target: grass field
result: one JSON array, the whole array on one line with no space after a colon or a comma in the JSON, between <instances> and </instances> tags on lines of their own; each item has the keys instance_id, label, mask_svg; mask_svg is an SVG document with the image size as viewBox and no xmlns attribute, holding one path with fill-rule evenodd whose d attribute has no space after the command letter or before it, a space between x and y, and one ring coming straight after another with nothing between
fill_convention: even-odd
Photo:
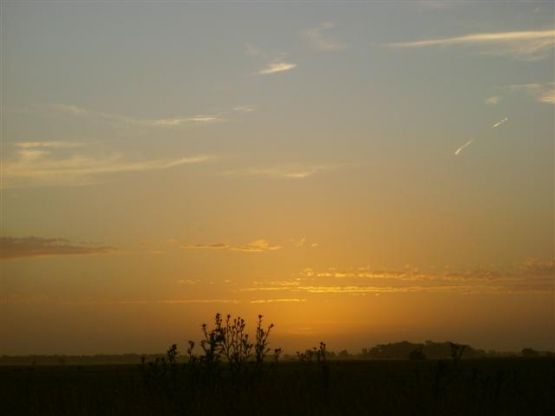
<instances>
[{"instance_id":1,"label":"grass field","mask_svg":"<svg viewBox=\"0 0 555 416\"><path fill-rule=\"evenodd\" d=\"M0 366L1 413L6 415L311 415L555 415L555 358L512 359L496 359L423 361L395 360L266 363L261 369L248 365L233 373L223 363L209 370L183 364L161 367L136 365L56 366Z\"/></svg>"}]
</instances>

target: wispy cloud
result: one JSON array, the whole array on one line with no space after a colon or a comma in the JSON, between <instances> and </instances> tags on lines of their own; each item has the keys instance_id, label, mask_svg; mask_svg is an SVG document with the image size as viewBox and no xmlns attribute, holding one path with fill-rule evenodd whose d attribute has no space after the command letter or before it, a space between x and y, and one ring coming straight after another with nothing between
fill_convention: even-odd
<instances>
[{"instance_id":1,"label":"wispy cloud","mask_svg":"<svg viewBox=\"0 0 555 416\"><path fill-rule=\"evenodd\" d=\"M111 247L72 243L66 239L56 238L45 238L32 236L23 238L9 237L0 237L0 259L5 260L10 259L30 257L56 256L75 255L105 254L114 250Z\"/></svg>"},{"instance_id":2,"label":"wispy cloud","mask_svg":"<svg viewBox=\"0 0 555 416\"><path fill-rule=\"evenodd\" d=\"M551 82L552 83L544 83L546 84L538 83L514 84L502 87L502 89L506 90L509 92L524 93L533 97L537 101L541 103L550 104L555 104L555 83Z\"/></svg>"},{"instance_id":3,"label":"wispy cloud","mask_svg":"<svg viewBox=\"0 0 555 416\"><path fill-rule=\"evenodd\" d=\"M255 111L255 107L252 105L243 105L241 106L237 106L233 108L233 111L240 113L249 113Z\"/></svg>"},{"instance_id":4,"label":"wispy cloud","mask_svg":"<svg viewBox=\"0 0 555 416\"><path fill-rule=\"evenodd\" d=\"M3 187L46 186L80 185L94 183L98 181L99 176L109 174L128 172L135 172L159 170L167 169L182 165L203 163L215 160L216 156L206 155L199 155L169 159L139 160L132 161L126 160L121 154L113 154L109 156L93 156L82 153L58 154L54 153L54 149L65 148L69 146L60 146L60 142L22 142L14 145L18 149L15 158L4 161L3 172Z\"/></svg>"},{"instance_id":5,"label":"wispy cloud","mask_svg":"<svg viewBox=\"0 0 555 416\"><path fill-rule=\"evenodd\" d=\"M177 283L181 285L196 285L200 282L198 280L184 279L181 279L177 280Z\"/></svg>"},{"instance_id":6,"label":"wispy cloud","mask_svg":"<svg viewBox=\"0 0 555 416\"><path fill-rule=\"evenodd\" d=\"M274 62L269 64L264 68L258 71L259 76L260 75L269 75L284 72L289 71L295 68L296 68L297 65L293 63L283 62Z\"/></svg>"},{"instance_id":7,"label":"wispy cloud","mask_svg":"<svg viewBox=\"0 0 555 416\"><path fill-rule=\"evenodd\" d=\"M106 303L112 304L127 305L157 304L177 305L182 304L214 304L218 303L229 304L237 304L241 302L236 299L173 299L151 300L136 300L130 299L128 300L123 300L107 301Z\"/></svg>"},{"instance_id":8,"label":"wispy cloud","mask_svg":"<svg viewBox=\"0 0 555 416\"><path fill-rule=\"evenodd\" d=\"M485 99L485 103L489 105L494 105L498 104L501 99L501 97L499 96L491 96Z\"/></svg>"},{"instance_id":9,"label":"wispy cloud","mask_svg":"<svg viewBox=\"0 0 555 416\"><path fill-rule=\"evenodd\" d=\"M454 155L458 155L467 147L471 145L474 141L473 139L471 140L470 140L458 148L454 153Z\"/></svg>"},{"instance_id":10,"label":"wispy cloud","mask_svg":"<svg viewBox=\"0 0 555 416\"><path fill-rule=\"evenodd\" d=\"M387 270L373 270L367 267L343 269L333 268L318 271L309 267L296 274L290 280L263 282L254 282L253 286L242 288L241 292L269 292L292 296L299 299L299 295L354 295L400 293L419 293L423 292L473 294L527 293L550 293L553 289L553 261L530 260L522 264L504 268L483 269L440 272L422 272L415 269Z\"/></svg>"},{"instance_id":11,"label":"wispy cloud","mask_svg":"<svg viewBox=\"0 0 555 416\"><path fill-rule=\"evenodd\" d=\"M62 149L80 147L84 146L84 143L77 142L57 141L34 141L30 142L20 142L13 144L17 147L23 149L38 149L42 148L51 149Z\"/></svg>"},{"instance_id":12,"label":"wispy cloud","mask_svg":"<svg viewBox=\"0 0 555 416\"><path fill-rule=\"evenodd\" d=\"M508 121L508 118L506 117L492 125L492 128L496 128L504 124Z\"/></svg>"},{"instance_id":13,"label":"wispy cloud","mask_svg":"<svg viewBox=\"0 0 555 416\"><path fill-rule=\"evenodd\" d=\"M251 300L250 303L253 304L258 304L277 303L302 303L307 301L307 299L303 298L278 298L276 299L259 299Z\"/></svg>"},{"instance_id":14,"label":"wispy cloud","mask_svg":"<svg viewBox=\"0 0 555 416\"><path fill-rule=\"evenodd\" d=\"M338 168L340 165L334 165L331 164L327 165L289 165L270 167L255 167L228 171L224 172L225 175L234 176L259 176L275 178L294 179L304 179L320 173Z\"/></svg>"},{"instance_id":15,"label":"wispy cloud","mask_svg":"<svg viewBox=\"0 0 555 416\"><path fill-rule=\"evenodd\" d=\"M247 43L245 46L245 51L246 55L253 57L257 60L265 62L266 64L263 68L256 71L256 74L261 75L269 75L276 74L292 70L292 69L296 68L297 64L285 61L285 54L271 54L264 51L260 48L251 43Z\"/></svg>"},{"instance_id":16,"label":"wispy cloud","mask_svg":"<svg viewBox=\"0 0 555 416\"><path fill-rule=\"evenodd\" d=\"M240 300L231 298L213 299L208 298L186 299L122 299L82 300L67 300L56 297L51 297L44 295L25 295L16 294L0 297L0 304L55 304L78 305L139 305L177 305L200 304L241 304Z\"/></svg>"},{"instance_id":17,"label":"wispy cloud","mask_svg":"<svg viewBox=\"0 0 555 416\"><path fill-rule=\"evenodd\" d=\"M185 249L192 250L220 250L233 251L247 253L259 253L279 250L283 247L271 243L267 240L263 239L258 239L242 245L236 245L225 243L196 244L181 245L181 247Z\"/></svg>"},{"instance_id":18,"label":"wispy cloud","mask_svg":"<svg viewBox=\"0 0 555 416\"><path fill-rule=\"evenodd\" d=\"M299 239L292 239L291 242L292 242L294 246L299 248L304 246L305 245L307 241L305 237L303 237Z\"/></svg>"},{"instance_id":19,"label":"wispy cloud","mask_svg":"<svg viewBox=\"0 0 555 416\"><path fill-rule=\"evenodd\" d=\"M543 260L535 258L531 258L524 261L520 266L522 272L526 274L537 275L545 275L555 277L555 259Z\"/></svg>"},{"instance_id":20,"label":"wispy cloud","mask_svg":"<svg viewBox=\"0 0 555 416\"><path fill-rule=\"evenodd\" d=\"M310 242L304 237L297 239L292 239L290 240L294 247L299 248L307 247L314 248L318 246L318 243L312 242Z\"/></svg>"},{"instance_id":21,"label":"wispy cloud","mask_svg":"<svg viewBox=\"0 0 555 416\"><path fill-rule=\"evenodd\" d=\"M162 128L171 128L189 125L209 124L229 121L226 117L231 113L228 111L224 111L213 114L196 114L187 116L183 116L163 118L141 118L87 109L73 105L57 104L51 104L50 108L57 112L76 117L87 118L94 118L122 125L141 127Z\"/></svg>"},{"instance_id":22,"label":"wispy cloud","mask_svg":"<svg viewBox=\"0 0 555 416\"><path fill-rule=\"evenodd\" d=\"M457 2L450 1L446 0L424 0L420 1L416 1L414 2L423 7L434 10L443 10L452 7L452 6L457 4Z\"/></svg>"},{"instance_id":23,"label":"wispy cloud","mask_svg":"<svg viewBox=\"0 0 555 416\"><path fill-rule=\"evenodd\" d=\"M245 44L245 54L246 54L250 56L254 56L259 57L257 56L267 57L267 56L261 49L254 45L250 43L246 43L248 44Z\"/></svg>"},{"instance_id":24,"label":"wispy cloud","mask_svg":"<svg viewBox=\"0 0 555 416\"><path fill-rule=\"evenodd\" d=\"M391 43L386 46L405 48L416 48L436 46L466 45L484 47L486 53L498 55L509 55L520 58L531 59L539 59L547 57L555 44L555 30L550 29L546 30L519 31L509 32L483 33L468 34L461 36L403 42Z\"/></svg>"},{"instance_id":25,"label":"wispy cloud","mask_svg":"<svg viewBox=\"0 0 555 416\"><path fill-rule=\"evenodd\" d=\"M345 44L332 39L324 33L334 28L335 24L331 22L323 22L316 27L307 29L302 32L302 35L307 42L314 48L321 51L336 51L345 48Z\"/></svg>"},{"instance_id":26,"label":"wispy cloud","mask_svg":"<svg viewBox=\"0 0 555 416\"><path fill-rule=\"evenodd\" d=\"M185 124L198 123L210 123L226 121L226 120L218 115L196 115L191 117L179 118L155 119L138 121L135 123L151 127L175 127L180 126Z\"/></svg>"},{"instance_id":27,"label":"wispy cloud","mask_svg":"<svg viewBox=\"0 0 555 416\"><path fill-rule=\"evenodd\" d=\"M544 103L555 104L555 89L552 89L544 94L540 97L539 101Z\"/></svg>"}]
</instances>

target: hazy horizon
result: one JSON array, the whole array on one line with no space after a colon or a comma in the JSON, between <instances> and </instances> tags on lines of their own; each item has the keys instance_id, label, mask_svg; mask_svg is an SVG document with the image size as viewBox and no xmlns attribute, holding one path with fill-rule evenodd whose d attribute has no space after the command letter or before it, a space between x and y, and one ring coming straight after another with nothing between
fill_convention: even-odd
<instances>
[{"instance_id":1,"label":"hazy horizon","mask_svg":"<svg viewBox=\"0 0 555 416\"><path fill-rule=\"evenodd\" d=\"M293 352L326 342L330 349L355 351L380 343L403 341L455 341L486 350L519 351L525 347L555 351L554 181L555 11L553 2L300 2L296 3L198 2L45 2L2 1L1 90L0 355L161 352L171 344L200 339L200 324L211 322L216 312L242 316L252 325L259 313L276 325L271 343Z\"/></svg>"}]
</instances>

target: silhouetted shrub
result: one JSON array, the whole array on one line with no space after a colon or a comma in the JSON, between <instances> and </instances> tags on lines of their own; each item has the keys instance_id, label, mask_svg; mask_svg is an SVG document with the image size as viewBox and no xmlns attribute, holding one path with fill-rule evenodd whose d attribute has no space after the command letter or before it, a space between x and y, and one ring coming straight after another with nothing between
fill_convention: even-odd
<instances>
[{"instance_id":1,"label":"silhouetted shrub","mask_svg":"<svg viewBox=\"0 0 555 416\"><path fill-rule=\"evenodd\" d=\"M273 323L269 325L265 330L262 325L263 317L262 315L258 315L258 318L256 332L255 355L256 362L258 365L262 364L265 358L266 354L270 351L269 346L268 348L269 343L268 339L272 328L274 327Z\"/></svg>"},{"instance_id":2,"label":"silhouetted shrub","mask_svg":"<svg viewBox=\"0 0 555 416\"><path fill-rule=\"evenodd\" d=\"M233 318L228 314L224 322L219 312L215 317L213 328L209 328L205 322L202 326L203 338L200 342L202 353L199 357L194 354L195 341L189 341L189 346L187 350L188 362L193 365L197 364L207 368L214 369L224 359L232 372L237 372L245 368L246 364L253 359L257 367L261 366L270 351L269 344L269 338L273 324L265 328L263 324L263 316L259 314L256 329L256 334L254 344L250 340L249 335L246 331L246 322L242 317ZM282 350L279 348L274 350L274 362L278 361Z\"/></svg>"}]
</instances>

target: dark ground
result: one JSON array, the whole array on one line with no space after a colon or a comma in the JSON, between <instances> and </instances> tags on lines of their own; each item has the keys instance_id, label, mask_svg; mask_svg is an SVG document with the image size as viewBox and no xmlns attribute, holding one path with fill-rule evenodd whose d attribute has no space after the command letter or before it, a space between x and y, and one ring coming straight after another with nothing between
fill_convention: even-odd
<instances>
[{"instance_id":1,"label":"dark ground","mask_svg":"<svg viewBox=\"0 0 555 416\"><path fill-rule=\"evenodd\" d=\"M332 361L324 364L318 363L287 362L266 365L261 371L248 367L233 375L227 368L220 366L210 371L179 364L173 367L144 367L140 365L52 366L0 366L0 414L5 415L197 415L471 415L555 415L555 358L511 358L452 361Z\"/></svg>"}]
</instances>

